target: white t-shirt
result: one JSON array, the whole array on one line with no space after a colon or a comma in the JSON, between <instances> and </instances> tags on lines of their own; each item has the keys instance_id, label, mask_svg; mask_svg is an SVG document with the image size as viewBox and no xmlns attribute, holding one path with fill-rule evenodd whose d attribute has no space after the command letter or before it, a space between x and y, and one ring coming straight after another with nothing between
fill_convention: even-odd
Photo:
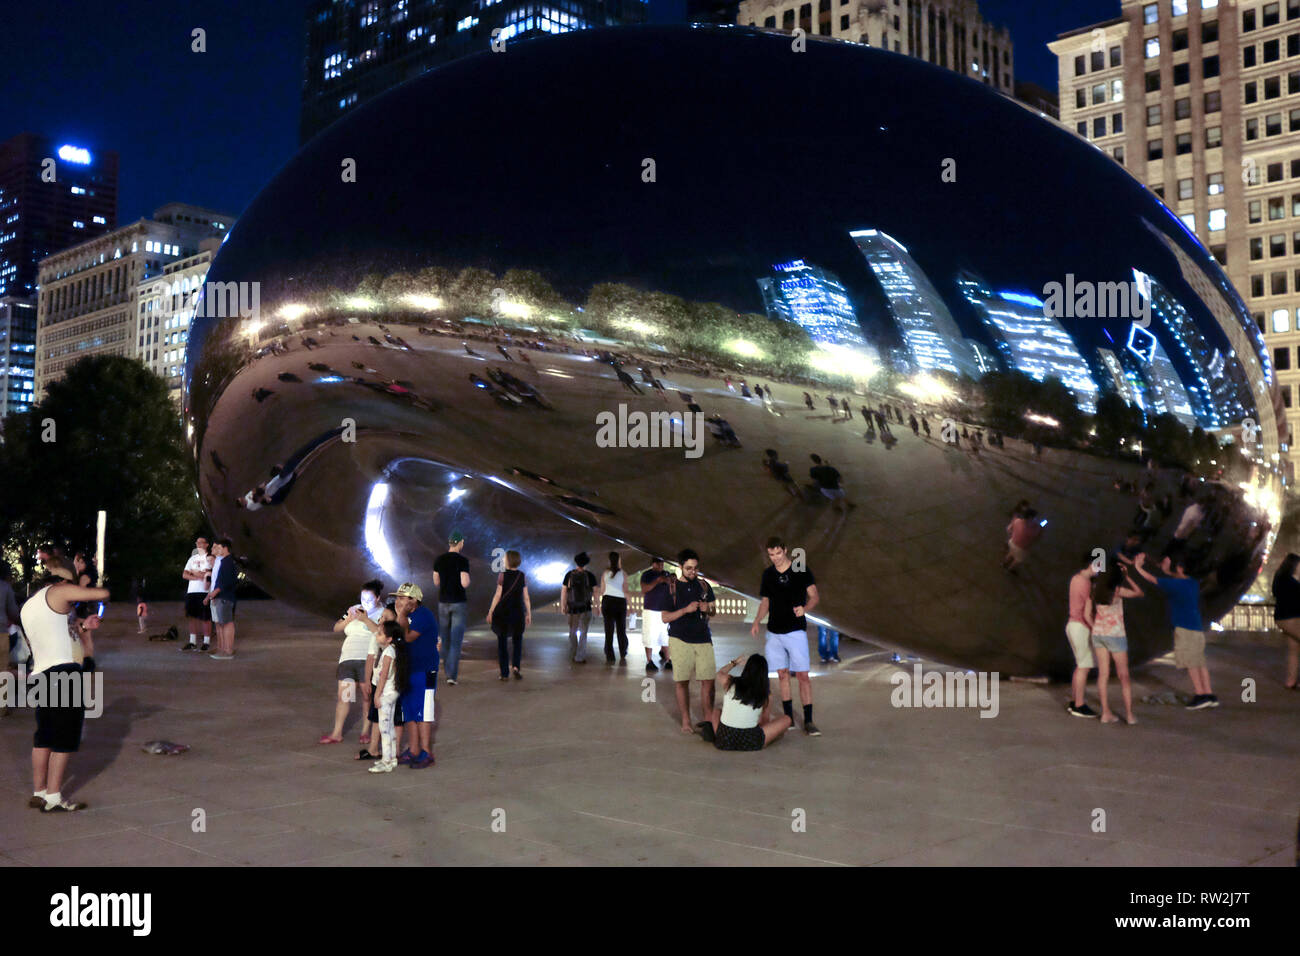
<instances>
[{"instance_id":1,"label":"white t-shirt","mask_svg":"<svg viewBox=\"0 0 1300 956\"><path fill-rule=\"evenodd\" d=\"M1185 539L1198 527L1204 516L1204 512L1199 504L1193 503L1185 509L1173 537L1180 539Z\"/></svg>"},{"instance_id":2,"label":"white t-shirt","mask_svg":"<svg viewBox=\"0 0 1300 956\"><path fill-rule=\"evenodd\" d=\"M206 573L212 570L213 562L212 556L196 551L190 556L183 571L190 572L201 572ZM209 589L207 583L202 579L189 579L187 583L187 593L207 592Z\"/></svg>"},{"instance_id":3,"label":"white t-shirt","mask_svg":"<svg viewBox=\"0 0 1300 956\"><path fill-rule=\"evenodd\" d=\"M625 581L625 573L620 569L619 571L612 573L607 569L603 575L603 590L604 596L608 596L612 598L625 598L625 593L624 589Z\"/></svg>"},{"instance_id":4,"label":"white t-shirt","mask_svg":"<svg viewBox=\"0 0 1300 956\"><path fill-rule=\"evenodd\" d=\"M211 576L211 588L205 587L205 591L209 591L216 586L218 576L218 572L221 562L225 559L222 557L215 557L210 570ZM223 594L218 596L218 600L231 600L230 596Z\"/></svg>"},{"instance_id":5,"label":"white t-shirt","mask_svg":"<svg viewBox=\"0 0 1300 956\"><path fill-rule=\"evenodd\" d=\"M721 723L735 729L747 729L759 726L762 708L746 706L735 699L735 687L728 687L723 704L721 719Z\"/></svg>"},{"instance_id":6,"label":"white t-shirt","mask_svg":"<svg viewBox=\"0 0 1300 956\"><path fill-rule=\"evenodd\" d=\"M345 637L341 647L339 662L359 660L364 661L368 655L368 650L372 636L370 628L364 623L357 620L347 622L343 631Z\"/></svg>"},{"instance_id":7,"label":"white t-shirt","mask_svg":"<svg viewBox=\"0 0 1300 956\"><path fill-rule=\"evenodd\" d=\"M386 658L389 662L389 674L385 684L384 691L380 699L382 704L397 699L399 695L396 686L395 672L396 668L396 652L393 645L389 644L383 651L375 666L376 687L378 682L378 677L382 669L382 661Z\"/></svg>"}]
</instances>

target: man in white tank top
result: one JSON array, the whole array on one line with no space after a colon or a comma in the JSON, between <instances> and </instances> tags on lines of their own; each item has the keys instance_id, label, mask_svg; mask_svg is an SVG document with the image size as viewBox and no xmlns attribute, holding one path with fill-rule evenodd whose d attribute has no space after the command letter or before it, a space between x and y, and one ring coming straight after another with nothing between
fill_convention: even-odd
<instances>
[{"instance_id":1,"label":"man in white tank top","mask_svg":"<svg viewBox=\"0 0 1300 956\"><path fill-rule=\"evenodd\" d=\"M108 589L87 587L54 579L58 582L41 588L23 605L20 616L32 653L31 672L45 682L45 693L51 693L56 675L66 673L78 680L83 672L94 672L93 631L97 617L75 624L84 652L84 662L77 663L68 616L77 602L101 602L109 599ZM51 702L62 706L40 706L36 708L37 727L32 752L34 791L28 806L47 812L62 812L83 809L85 804L65 801L60 792L70 754L79 748L84 714L84 698L76 701L58 700Z\"/></svg>"}]
</instances>

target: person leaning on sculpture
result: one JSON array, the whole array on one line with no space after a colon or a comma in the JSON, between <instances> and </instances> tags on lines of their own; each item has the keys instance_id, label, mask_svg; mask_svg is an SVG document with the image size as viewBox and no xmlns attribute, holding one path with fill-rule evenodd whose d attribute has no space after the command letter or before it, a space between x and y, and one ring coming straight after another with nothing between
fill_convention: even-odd
<instances>
[{"instance_id":1,"label":"person leaning on sculpture","mask_svg":"<svg viewBox=\"0 0 1300 956\"><path fill-rule=\"evenodd\" d=\"M1287 639L1287 654L1285 687L1292 690L1300 690L1300 582L1297 578L1297 573L1300 569L1300 554L1288 553L1273 577L1272 590L1275 601L1275 623Z\"/></svg>"}]
</instances>

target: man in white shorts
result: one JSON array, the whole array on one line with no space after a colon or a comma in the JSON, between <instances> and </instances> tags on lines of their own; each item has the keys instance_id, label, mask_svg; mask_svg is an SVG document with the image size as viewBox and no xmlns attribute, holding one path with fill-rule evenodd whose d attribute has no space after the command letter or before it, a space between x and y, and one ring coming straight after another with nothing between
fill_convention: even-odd
<instances>
[{"instance_id":1,"label":"man in white shorts","mask_svg":"<svg viewBox=\"0 0 1300 956\"><path fill-rule=\"evenodd\" d=\"M1066 633L1076 664L1072 679L1072 696L1066 708L1071 715L1084 718L1095 718L1100 716L1086 704L1085 696L1088 674L1095 664L1091 641L1094 608L1091 599L1092 582L1097 573L1091 554L1085 556L1086 565L1072 576L1069 586L1069 615L1066 627Z\"/></svg>"},{"instance_id":2,"label":"man in white shorts","mask_svg":"<svg viewBox=\"0 0 1300 956\"><path fill-rule=\"evenodd\" d=\"M189 642L180 648L184 651L198 651L197 636L202 633L202 651L207 652L210 648L212 625L210 608L204 604L203 600L211 586L209 578L215 560L209 553L209 541L200 535L195 542L195 548L184 567L183 576L187 583L187 591L185 601L185 611L189 627Z\"/></svg>"},{"instance_id":3,"label":"man in white shorts","mask_svg":"<svg viewBox=\"0 0 1300 956\"><path fill-rule=\"evenodd\" d=\"M763 573L760 589L760 604L750 632L753 637L758 637L760 622L767 616L765 655L770 665L777 669L784 713L794 722L790 677L792 671L798 682L804 713L804 731L808 736L819 736L820 732L812 720L812 696L806 614L818 604L819 596L812 573L805 568L795 569L781 538L773 537L766 542L766 551L771 564Z\"/></svg>"},{"instance_id":4,"label":"man in white shorts","mask_svg":"<svg viewBox=\"0 0 1300 956\"><path fill-rule=\"evenodd\" d=\"M666 669L672 669L668 651L669 643L668 625L662 621L662 612L668 608L669 594L668 573L664 571L663 557L654 556L650 568L642 573L640 583L643 596L643 611L642 638L646 656L646 673L656 672L659 668L654 661L655 648L659 649L660 661Z\"/></svg>"}]
</instances>

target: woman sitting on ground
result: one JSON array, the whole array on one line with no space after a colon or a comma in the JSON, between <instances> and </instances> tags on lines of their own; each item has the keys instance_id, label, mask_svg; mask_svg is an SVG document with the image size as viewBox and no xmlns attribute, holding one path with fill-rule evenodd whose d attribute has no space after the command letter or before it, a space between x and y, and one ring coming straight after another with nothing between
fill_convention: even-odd
<instances>
[{"instance_id":1,"label":"woman sitting on ground","mask_svg":"<svg viewBox=\"0 0 1300 956\"><path fill-rule=\"evenodd\" d=\"M722 709L715 708L709 721L701 722L698 727L705 740L713 742L719 750L756 751L771 743L792 727L792 719L784 713L772 720L764 720L770 695L767 659L762 655L755 654L734 659L723 666L716 674L715 699L722 698ZM733 680L729 672L738 665L744 665L741 675Z\"/></svg>"}]
</instances>

